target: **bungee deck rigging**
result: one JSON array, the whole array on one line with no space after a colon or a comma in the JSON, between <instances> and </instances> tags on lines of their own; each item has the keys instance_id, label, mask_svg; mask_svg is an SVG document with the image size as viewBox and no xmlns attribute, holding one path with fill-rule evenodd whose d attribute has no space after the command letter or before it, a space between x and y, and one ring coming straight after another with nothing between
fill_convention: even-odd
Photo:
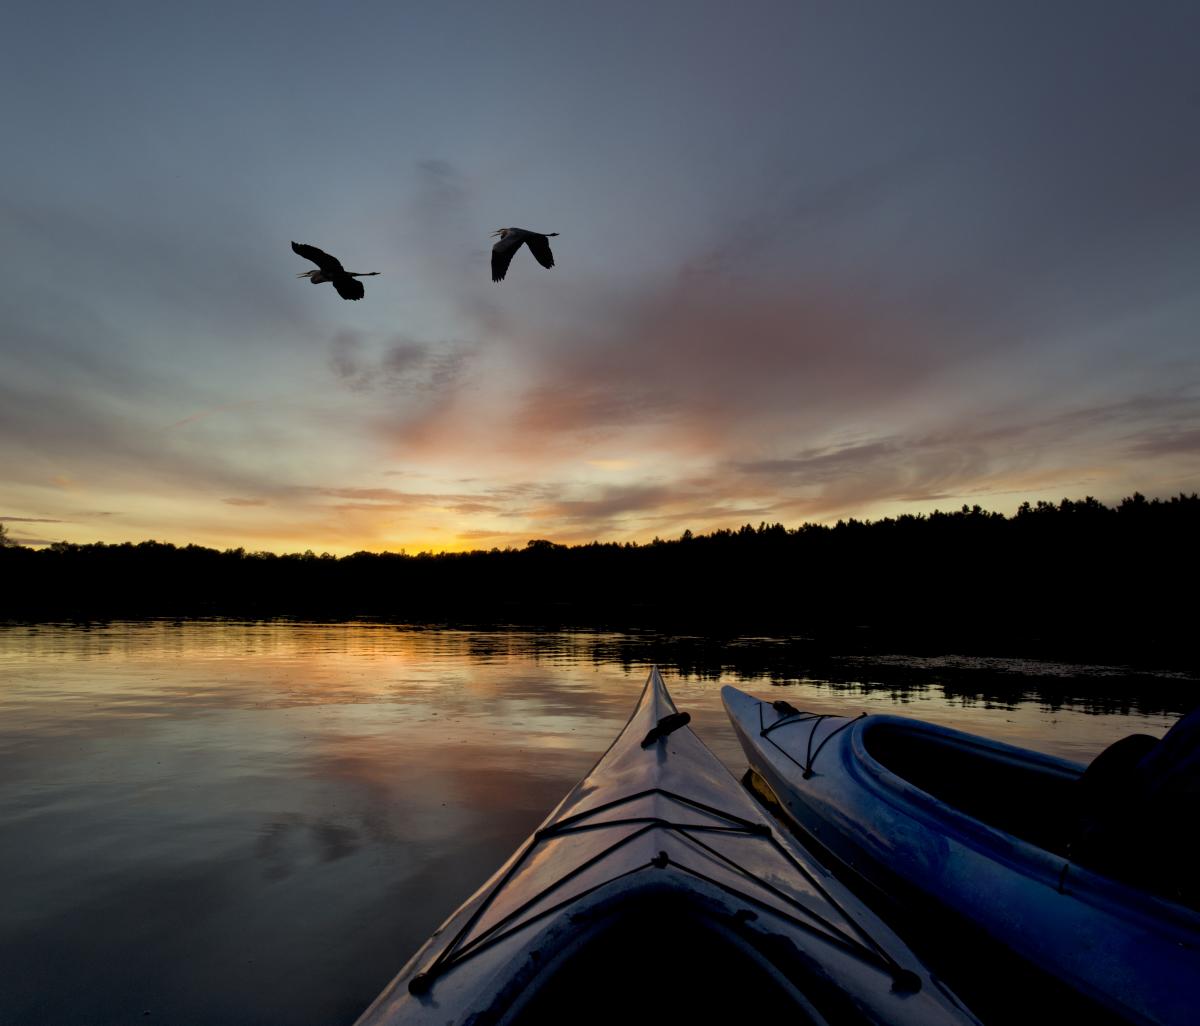
<instances>
[{"instance_id":1,"label":"bungee deck rigging","mask_svg":"<svg viewBox=\"0 0 1200 1026\"><path fill-rule=\"evenodd\" d=\"M768 726L764 722L763 712L764 704L759 705L760 737L768 740L777 751L800 768L804 779L811 778L816 757L832 738L855 722L867 716L864 712L855 717L847 719L829 714L816 714L797 710L785 701L779 700L772 703L777 712L781 712L781 717ZM793 725L802 722L808 722L812 724L807 741L804 761L799 761L788 749L780 745L768 736L780 727ZM844 719L846 720L823 738L814 752L812 745L817 729L821 722L829 719Z\"/></svg>"},{"instance_id":2,"label":"bungee deck rigging","mask_svg":"<svg viewBox=\"0 0 1200 1026\"><path fill-rule=\"evenodd\" d=\"M650 831L661 829L681 836L730 868L746 876L795 911L786 917L789 921L892 975L895 990L919 990L921 978L899 964L861 928L853 937L826 918L809 909L694 835L702 833L736 835L763 839L841 911L835 899L808 868L794 858L778 841L767 823L751 821L662 788L653 788L620 798L535 831L505 874L500 878L452 940L427 967L416 974L408 984L411 994L428 993L436 979L479 951L542 918L549 916L618 877L612 877L522 920L521 915L575 877ZM493 898L544 841L573 832L610 829L618 827L636 828L562 876L473 938L463 941L490 906ZM658 816L639 816L592 822L601 813L656 795L725 820L731 825L674 822ZM657 856L618 874L622 877L651 868L662 869L670 866L719 888L740 900L781 914L781 910L661 852Z\"/></svg>"}]
</instances>

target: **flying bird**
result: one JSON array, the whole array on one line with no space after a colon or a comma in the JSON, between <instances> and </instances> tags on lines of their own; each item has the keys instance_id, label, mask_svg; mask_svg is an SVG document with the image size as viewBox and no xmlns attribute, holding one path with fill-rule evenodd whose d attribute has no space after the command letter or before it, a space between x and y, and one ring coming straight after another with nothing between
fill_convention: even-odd
<instances>
[{"instance_id":1,"label":"flying bird","mask_svg":"<svg viewBox=\"0 0 1200 1026\"><path fill-rule=\"evenodd\" d=\"M313 284L331 282L338 294L345 300L361 300L365 294L364 284L356 279L380 274L380 272L347 272L338 260L314 246L292 242L291 247L296 254L317 264L319 270L306 271L297 277L308 277Z\"/></svg>"},{"instance_id":2,"label":"flying bird","mask_svg":"<svg viewBox=\"0 0 1200 1026\"><path fill-rule=\"evenodd\" d=\"M512 258L522 244L527 244L535 259L544 267L549 269L554 267L554 261L548 239L560 233L542 234L519 228L501 228L491 234L499 237L493 246L491 259L492 279L495 283L503 281Z\"/></svg>"}]
</instances>

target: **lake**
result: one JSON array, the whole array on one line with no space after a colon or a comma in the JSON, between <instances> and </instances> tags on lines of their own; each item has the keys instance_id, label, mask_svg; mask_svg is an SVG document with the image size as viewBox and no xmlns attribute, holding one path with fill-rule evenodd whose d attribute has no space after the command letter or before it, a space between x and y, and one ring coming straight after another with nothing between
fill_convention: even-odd
<instances>
[{"instance_id":1,"label":"lake","mask_svg":"<svg viewBox=\"0 0 1200 1026\"><path fill-rule=\"evenodd\" d=\"M1128 732L1163 733L1196 699L1196 679L1177 671L958 657L816 652L801 639L704 639L584 632L421 629L391 625L148 621L94 625L0 626L0 1024L95 1026L123 1023L325 1026L351 1023L440 922L504 860L599 756L623 725L654 661L700 737L739 776L746 764L719 702L719 681L818 712L898 711L1084 762Z\"/></svg>"}]
</instances>

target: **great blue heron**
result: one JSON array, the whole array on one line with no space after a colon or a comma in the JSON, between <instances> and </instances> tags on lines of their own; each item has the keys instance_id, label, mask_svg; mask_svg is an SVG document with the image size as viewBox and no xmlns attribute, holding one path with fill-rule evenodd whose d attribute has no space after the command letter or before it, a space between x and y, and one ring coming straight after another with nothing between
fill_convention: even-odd
<instances>
[{"instance_id":1,"label":"great blue heron","mask_svg":"<svg viewBox=\"0 0 1200 1026\"><path fill-rule=\"evenodd\" d=\"M544 267L549 269L554 267L554 261L548 239L560 233L542 234L519 228L499 228L491 235L499 237L493 246L491 259L492 279L495 282L503 281L512 258L522 244L527 244L535 259Z\"/></svg>"},{"instance_id":2,"label":"great blue heron","mask_svg":"<svg viewBox=\"0 0 1200 1026\"><path fill-rule=\"evenodd\" d=\"M365 294L364 285L357 278L377 275L381 272L347 272L338 260L314 246L293 242L290 247L296 254L317 264L319 270L305 272L297 276L309 278L311 283L316 284L330 282L341 297L346 300L361 300Z\"/></svg>"}]
</instances>

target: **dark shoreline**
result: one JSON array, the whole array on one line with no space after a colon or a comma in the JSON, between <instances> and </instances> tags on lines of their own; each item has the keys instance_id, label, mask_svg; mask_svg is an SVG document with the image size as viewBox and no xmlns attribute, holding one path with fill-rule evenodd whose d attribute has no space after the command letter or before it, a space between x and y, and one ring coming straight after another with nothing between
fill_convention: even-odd
<instances>
[{"instance_id":1,"label":"dark shoreline","mask_svg":"<svg viewBox=\"0 0 1200 1026\"><path fill-rule=\"evenodd\" d=\"M53 622L175 617L386 622L461 627L638 632L695 640L674 645L699 670L721 663L707 648L754 636L791 639L788 658L765 672L796 678L796 668L816 667L825 678L841 666L899 653L914 657L958 655L1125 667L1133 674L1198 673L1195 586L1200 573L1200 495L1159 500L1135 495L1112 508L1095 501L1025 504L1011 517L974 507L948 513L793 528L770 523L640 544L598 543L567 546L536 538L523 548L439 554L357 553L347 556L259 553L154 542L82 545L59 543L42 550L0 545L0 621ZM869 673L895 676L889 668L873 666Z\"/></svg>"}]
</instances>

